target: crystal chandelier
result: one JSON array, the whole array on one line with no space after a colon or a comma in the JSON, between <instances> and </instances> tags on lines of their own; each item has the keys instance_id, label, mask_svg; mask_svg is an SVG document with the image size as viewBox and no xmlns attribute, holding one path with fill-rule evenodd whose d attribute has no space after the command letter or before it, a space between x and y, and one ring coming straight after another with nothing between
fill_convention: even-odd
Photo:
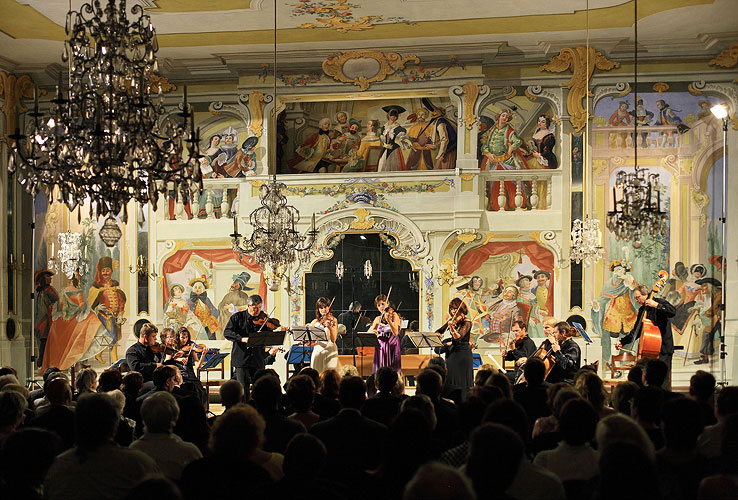
<instances>
[{"instance_id":1,"label":"crystal chandelier","mask_svg":"<svg viewBox=\"0 0 738 500\"><path fill-rule=\"evenodd\" d=\"M57 272L61 272L66 275L69 279L73 278L75 274L85 275L87 273L89 264L86 258L86 248L83 256L81 248L81 233L71 233L73 232L69 231L58 234L58 240L60 248L55 256L54 253L54 245L52 241L52 257L48 260L47 267Z\"/></svg>"},{"instance_id":2,"label":"crystal chandelier","mask_svg":"<svg viewBox=\"0 0 738 500\"><path fill-rule=\"evenodd\" d=\"M660 197L662 186L659 181L659 174L651 172L647 169L636 166L633 172L621 170L616 173L616 179L613 193L614 209L608 212L606 222L607 228L615 235L616 239L631 240L635 248L640 248L643 235L649 235L655 238L668 236L668 226L667 213L661 209ZM621 197L618 199L618 191Z\"/></svg>"},{"instance_id":3,"label":"crystal chandelier","mask_svg":"<svg viewBox=\"0 0 738 500\"><path fill-rule=\"evenodd\" d=\"M315 229L315 217L313 213L312 228L303 236L295 228L300 219L299 211L293 206L287 204L287 198L281 193L286 187L285 183L277 182L275 174L270 182L260 185L259 194L261 206L250 213L250 221L253 231L249 238L242 237L238 232L237 217L234 216L234 231L232 235L233 251L240 255L249 254L259 263L262 270L268 271L271 291L276 291L289 265L297 261L308 259L319 232Z\"/></svg>"},{"instance_id":4,"label":"crystal chandelier","mask_svg":"<svg viewBox=\"0 0 738 500\"><path fill-rule=\"evenodd\" d=\"M586 267L597 262L603 257L604 249L601 245L602 234L600 228L600 220L586 216L584 220L576 219L573 223L571 235L570 260L579 264L583 262Z\"/></svg>"},{"instance_id":5,"label":"crystal chandelier","mask_svg":"<svg viewBox=\"0 0 738 500\"><path fill-rule=\"evenodd\" d=\"M33 197L42 191L52 203L56 198L71 210L89 200L90 210L98 216L118 215L123 208L122 220L126 221L125 206L132 198L141 203L151 202L155 210L159 195L171 190L180 192L184 198L191 191L203 189L199 167L199 131L195 131L192 113L187 104L187 93L185 87L182 110L174 116L165 115L160 87L157 103L151 99L151 74L157 67L155 56L158 46L155 30L140 5L131 6L130 14L139 17L132 23L127 17L125 0L109 0L104 10L96 0L92 4L86 3L77 11L69 10L66 20L67 39L62 59L69 67L68 97L63 94L61 72L48 116L41 113L35 95L30 135L22 134L18 128L9 138L14 141L8 167L11 174L18 170L17 179Z\"/></svg>"}]
</instances>

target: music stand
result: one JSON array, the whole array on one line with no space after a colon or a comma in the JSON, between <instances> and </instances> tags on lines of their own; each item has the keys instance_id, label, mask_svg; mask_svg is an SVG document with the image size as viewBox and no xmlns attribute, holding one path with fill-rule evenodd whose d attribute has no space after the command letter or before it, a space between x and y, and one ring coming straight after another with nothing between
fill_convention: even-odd
<instances>
[{"instance_id":1,"label":"music stand","mask_svg":"<svg viewBox=\"0 0 738 500\"><path fill-rule=\"evenodd\" d=\"M593 343L591 338L584 329L584 328L580 323L572 321L572 325L582 337L585 341L585 345L584 364L587 364L587 349L589 345ZM609 343L609 339L608 340Z\"/></svg>"},{"instance_id":2,"label":"music stand","mask_svg":"<svg viewBox=\"0 0 738 500\"><path fill-rule=\"evenodd\" d=\"M379 343L377 335L375 332L360 332L356 334L356 344L360 347L370 347L379 348ZM363 379L364 375L364 365L363 363L364 351L362 348L361 353L361 371L360 375Z\"/></svg>"},{"instance_id":3,"label":"music stand","mask_svg":"<svg viewBox=\"0 0 738 500\"><path fill-rule=\"evenodd\" d=\"M406 334L417 348L425 347L432 348L434 353L436 352L435 348L441 347L445 347L442 340L437 332L408 332ZM440 357L440 352L438 354Z\"/></svg>"},{"instance_id":4,"label":"music stand","mask_svg":"<svg viewBox=\"0 0 738 500\"><path fill-rule=\"evenodd\" d=\"M327 341L327 334L323 329L315 326L307 325L300 325L291 327L292 336L295 343L300 343L304 346L317 341ZM301 362L301 366L305 361L306 350L304 348ZM311 351L311 359L312 357L312 349Z\"/></svg>"},{"instance_id":5,"label":"music stand","mask_svg":"<svg viewBox=\"0 0 738 500\"><path fill-rule=\"evenodd\" d=\"M198 375L202 370L206 370L206 382L207 404L207 410L209 411L210 398L209 385L209 370L215 368L224 362L229 353L220 353L218 349L214 349L210 348L204 355L206 359L198 370Z\"/></svg>"},{"instance_id":6,"label":"music stand","mask_svg":"<svg viewBox=\"0 0 738 500\"><path fill-rule=\"evenodd\" d=\"M253 334L248 337L246 344L247 347L261 347L263 348L277 346L282 346L284 343L285 336L287 332L283 330L281 331L274 331L266 330L256 335Z\"/></svg>"}]
</instances>

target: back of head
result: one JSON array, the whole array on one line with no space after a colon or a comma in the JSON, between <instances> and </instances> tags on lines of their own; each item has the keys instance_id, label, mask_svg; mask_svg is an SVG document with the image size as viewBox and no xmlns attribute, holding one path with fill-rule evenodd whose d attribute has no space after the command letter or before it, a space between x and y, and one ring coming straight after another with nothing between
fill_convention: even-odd
<instances>
[{"instance_id":1,"label":"back of head","mask_svg":"<svg viewBox=\"0 0 738 500\"><path fill-rule=\"evenodd\" d=\"M656 425L661 422L662 409L664 402L664 393L660 388L652 386L647 386L636 390L633 396L632 409L632 415L643 422Z\"/></svg>"},{"instance_id":2,"label":"back of head","mask_svg":"<svg viewBox=\"0 0 738 500\"><path fill-rule=\"evenodd\" d=\"M684 397L676 397L664 403L662 416L664 437L667 448L690 451L696 447L697 439L702 432L704 427L702 423L700 408L697 402L691 399Z\"/></svg>"},{"instance_id":3,"label":"back of head","mask_svg":"<svg viewBox=\"0 0 738 500\"><path fill-rule=\"evenodd\" d=\"M429 362L426 368L427 369L436 371L441 377L442 386L445 382L445 380L447 373L446 371L441 365L437 364L432 364ZM430 358L433 359L440 359L438 358Z\"/></svg>"},{"instance_id":4,"label":"back of head","mask_svg":"<svg viewBox=\"0 0 738 500\"><path fill-rule=\"evenodd\" d=\"M341 380L337 370L333 369L329 369L320 374L320 381L319 390L321 394L331 399L334 399L338 397L339 387Z\"/></svg>"},{"instance_id":5,"label":"back of head","mask_svg":"<svg viewBox=\"0 0 738 500\"><path fill-rule=\"evenodd\" d=\"M417 468L430 458L428 452L432 428L425 415L419 409L406 409L399 413L391 423L385 445L384 460L384 465L392 469L401 468L405 470Z\"/></svg>"},{"instance_id":6,"label":"back of head","mask_svg":"<svg viewBox=\"0 0 738 500\"><path fill-rule=\"evenodd\" d=\"M619 414L612 414L603 418L598 422L595 433L595 438L598 444L598 448L601 452L613 444L624 443L630 444L636 446L645 451L650 460L653 460L655 455L654 445L641 426L636 423L633 419L627 416Z\"/></svg>"},{"instance_id":7,"label":"back of head","mask_svg":"<svg viewBox=\"0 0 738 500\"><path fill-rule=\"evenodd\" d=\"M472 395L459 405L459 421L463 432L467 436L477 427L481 424L487 405L481 398Z\"/></svg>"},{"instance_id":8,"label":"back of head","mask_svg":"<svg viewBox=\"0 0 738 500\"><path fill-rule=\"evenodd\" d=\"M612 393L612 405L614 409L620 413L627 415L631 415L631 406L635 393L639 388L639 386L632 382L628 381L616 385Z\"/></svg>"},{"instance_id":9,"label":"back of head","mask_svg":"<svg viewBox=\"0 0 738 500\"><path fill-rule=\"evenodd\" d=\"M643 387L643 367L637 365L628 370L627 381L635 383L639 387Z\"/></svg>"},{"instance_id":10,"label":"back of head","mask_svg":"<svg viewBox=\"0 0 738 500\"><path fill-rule=\"evenodd\" d=\"M738 414L738 386L729 386L721 389L718 394L716 401L716 415L719 417L726 417L729 415Z\"/></svg>"},{"instance_id":11,"label":"back of head","mask_svg":"<svg viewBox=\"0 0 738 500\"><path fill-rule=\"evenodd\" d=\"M576 398L568 401L562 408L559 420L559 428L565 442L571 445L576 446L582 445L589 442L593 439L598 418L598 415L593 406L587 401L581 398Z\"/></svg>"},{"instance_id":12,"label":"back of head","mask_svg":"<svg viewBox=\"0 0 738 500\"><path fill-rule=\"evenodd\" d=\"M226 409L239 403L243 402L244 396L244 388L237 380L227 380L220 386L219 392L221 403Z\"/></svg>"},{"instance_id":13,"label":"back of head","mask_svg":"<svg viewBox=\"0 0 738 500\"><path fill-rule=\"evenodd\" d=\"M179 406L173 395L165 391L160 391L151 395L142 402L141 409L141 416L144 422L146 431L150 433L170 433L176 424L179 414Z\"/></svg>"},{"instance_id":14,"label":"back of head","mask_svg":"<svg viewBox=\"0 0 738 500\"><path fill-rule=\"evenodd\" d=\"M58 377L48 382L46 386L46 396L49 402L53 406L59 406L68 405L72 399L72 393L71 386L66 378Z\"/></svg>"},{"instance_id":15,"label":"back of head","mask_svg":"<svg viewBox=\"0 0 738 500\"><path fill-rule=\"evenodd\" d=\"M210 448L215 455L227 459L241 460L242 457L249 455L260 446L263 440L265 425L264 420L254 408L245 404L238 404L223 414L215 421L210 438Z\"/></svg>"},{"instance_id":16,"label":"back of head","mask_svg":"<svg viewBox=\"0 0 738 500\"><path fill-rule=\"evenodd\" d=\"M75 436L77 448L84 450L92 450L108 442L115 434L119 420L119 413L111 397L103 393L83 394L77 401L75 413Z\"/></svg>"},{"instance_id":17,"label":"back of head","mask_svg":"<svg viewBox=\"0 0 738 500\"><path fill-rule=\"evenodd\" d=\"M435 462L430 462L420 467L405 488L403 500L475 500L476 497L470 483L459 470L446 465Z\"/></svg>"},{"instance_id":18,"label":"back of head","mask_svg":"<svg viewBox=\"0 0 738 500\"><path fill-rule=\"evenodd\" d=\"M544 381L546 368L544 362L537 358L529 358L525 364L523 370L526 382L529 387L539 387Z\"/></svg>"},{"instance_id":19,"label":"back of head","mask_svg":"<svg viewBox=\"0 0 738 500\"><path fill-rule=\"evenodd\" d=\"M121 372L116 369L106 369L99 375L98 380L98 392L109 392L121 388L122 380L122 376Z\"/></svg>"},{"instance_id":20,"label":"back of head","mask_svg":"<svg viewBox=\"0 0 738 500\"><path fill-rule=\"evenodd\" d=\"M341 380L339 388L338 397L340 403L343 408L347 408L360 409L366 399L366 386L363 380L359 377L348 377Z\"/></svg>"},{"instance_id":21,"label":"back of head","mask_svg":"<svg viewBox=\"0 0 738 500\"><path fill-rule=\"evenodd\" d=\"M7 436L3 443L0 455L0 476L8 484L22 484L40 486L49 468L55 460L56 455L62 451L62 442L56 434L49 431L31 427L22 429Z\"/></svg>"},{"instance_id":22,"label":"back of head","mask_svg":"<svg viewBox=\"0 0 738 500\"><path fill-rule=\"evenodd\" d=\"M1 390L4 386L12 384L17 385L19 384L19 381L15 375L11 374L6 374L1 376L0 377L0 388Z\"/></svg>"},{"instance_id":23,"label":"back of head","mask_svg":"<svg viewBox=\"0 0 738 500\"><path fill-rule=\"evenodd\" d=\"M287 388L287 397L294 410L299 413L304 413L310 411L314 399L315 391L315 386L312 379L306 375L298 375L289 380Z\"/></svg>"},{"instance_id":24,"label":"back of head","mask_svg":"<svg viewBox=\"0 0 738 500\"><path fill-rule=\"evenodd\" d=\"M489 378L495 373L490 366L489 368L480 367L475 374L474 383L475 386L480 386L484 385Z\"/></svg>"},{"instance_id":25,"label":"back of head","mask_svg":"<svg viewBox=\"0 0 738 500\"><path fill-rule=\"evenodd\" d=\"M668 367L665 362L658 359L650 359L645 366L644 377L646 385L658 387L662 386L666 380L668 373Z\"/></svg>"},{"instance_id":26,"label":"back of head","mask_svg":"<svg viewBox=\"0 0 738 500\"><path fill-rule=\"evenodd\" d=\"M10 366L4 366L0 368L0 376L2 376L8 374L14 375L17 379L18 373L16 369Z\"/></svg>"},{"instance_id":27,"label":"back of head","mask_svg":"<svg viewBox=\"0 0 738 500\"><path fill-rule=\"evenodd\" d=\"M510 380L506 376L501 373L496 373L489 377L485 383L485 386L494 386L500 389L503 397L508 398L512 398L512 388Z\"/></svg>"},{"instance_id":28,"label":"back of head","mask_svg":"<svg viewBox=\"0 0 738 500\"><path fill-rule=\"evenodd\" d=\"M327 462L327 450L321 441L316 437L306 433L299 433L294 436L288 444L284 454L283 467L283 472L288 479L309 480L319 476L324 469Z\"/></svg>"},{"instance_id":29,"label":"back of head","mask_svg":"<svg viewBox=\"0 0 738 500\"><path fill-rule=\"evenodd\" d=\"M715 392L716 384L716 379L712 374L703 370L699 370L690 378L690 387L689 391L692 396L699 401L709 403Z\"/></svg>"},{"instance_id":30,"label":"back of head","mask_svg":"<svg viewBox=\"0 0 738 500\"><path fill-rule=\"evenodd\" d=\"M416 378L416 393L426 395L434 402L439 400L442 390L442 379L440 374L434 370L426 368L420 372Z\"/></svg>"},{"instance_id":31,"label":"back of head","mask_svg":"<svg viewBox=\"0 0 738 500\"><path fill-rule=\"evenodd\" d=\"M312 379L314 383L316 388L320 387L320 375L318 371L310 367L306 367L299 371L299 375L307 375Z\"/></svg>"},{"instance_id":32,"label":"back of head","mask_svg":"<svg viewBox=\"0 0 738 500\"><path fill-rule=\"evenodd\" d=\"M596 373L588 372L584 372L576 379L575 388L583 398L590 402L598 411L604 407L607 397L602 380L598 377Z\"/></svg>"},{"instance_id":33,"label":"back of head","mask_svg":"<svg viewBox=\"0 0 738 500\"><path fill-rule=\"evenodd\" d=\"M69 379L65 373L60 371L57 367L53 372L51 368L44 371L44 380L43 389L45 395L46 388L48 383L55 378L59 377L63 377Z\"/></svg>"},{"instance_id":34,"label":"back of head","mask_svg":"<svg viewBox=\"0 0 738 500\"><path fill-rule=\"evenodd\" d=\"M473 432L470 439L469 450L466 467L467 475L471 478L475 490L480 497L490 491L505 491L511 484L523 459L524 453L524 444L520 436L503 425L492 423L484 423ZM504 461L499 459L505 457Z\"/></svg>"},{"instance_id":35,"label":"back of head","mask_svg":"<svg viewBox=\"0 0 738 500\"><path fill-rule=\"evenodd\" d=\"M167 478L157 477L151 477L143 480L134 486L127 494L123 500L182 500L183 496L177 485Z\"/></svg>"},{"instance_id":36,"label":"back of head","mask_svg":"<svg viewBox=\"0 0 738 500\"><path fill-rule=\"evenodd\" d=\"M381 368L376 372L376 376L375 378L378 390L384 393L390 393L396 384L399 377L397 372L394 368L387 366Z\"/></svg>"},{"instance_id":37,"label":"back of head","mask_svg":"<svg viewBox=\"0 0 738 500\"><path fill-rule=\"evenodd\" d=\"M156 368L153 373L152 378L153 383L156 387L161 389L166 387L167 383L171 378L176 377L177 373L176 369L172 366L168 365L164 365Z\"/></svg>"},{"instance_id":38,"label":"back of head","mask_svg":"<svg viewBox=\"0 0 738 500\"><path fill-rule=\"evenodd\" d=\"M115 404L118 411L122 416L125 407L126 399L124 393L119 389L114 389L115 390L104 393L111 397Z\"/></svg>"},{"instance_id":39,"label":"back of head","mask_svg":"<svg viewBox=\"0 0 738 500\"><path fill-rule=\"evenodd\" d=\"M359 371L355 366L350 364L342 365L339 369L339 374L340 378L348 376L359 376ZM340 329L341 324L338 328ZM339 334L341 333L339 330Z\"/></svg>"},{"instance_id":40,"label":"back of head","mask_svg":"<svg viewBox=\"0 0 738 500\"><path fill-rule=\"evenodd\" d=\"M281 386L281 383L279 375L274 369L270 368L266 368L258 370L254 373L253 380L254 383L264 376L271 376L276 379L279 385Z\"/></svg>"},{"instance_id":41,"label":"back of head","mask_svg":"<svg viewBox=\"0 0 738 500\"><path fill-rule=\"evenodd\" d=\"M617 442L600 449L599 463L600 475L600 489L596 498L604 500L620 500L624 498L651 499L660 497L658 490L657 477L652 456L645 450L633 443L623 442ZM623 464L627 464L628 480L623 480Z\"/></svg>"},{"instance_id":42,"label":"back of head","mask_svg":"<svg viewBox=\"0 0 738 500\"><path fill-rule=\"evenodd\" d=\"M513 400L507 399L501 399L491 404L484 413L483 422L496 423L507 427L517 434L525 442L529 438L528 417L524 409L520 404Z\"/></svg>"},{"instance_id":43,"label":"back of head","mask_svg":"<svg viewBox=\"0 0 738 500\"><path fill-rule=\"evenodd\" d=\"M13 427L19 424L28 405L26 399L19 393L15 391L0 391L0 428L11 426Z\"/></svg>"},{"instance_id":44,"label":"back of head","mask_svg":"<svg viewBox=\"0 0 738 500\"><path fill-rule=\"evenodd\" d=\"M141 373L136 371L131 371L124 376L122 380L122 389L125 394L135 396L139 395L143 387L144 383L144 379Z\"/></svg>"},{"instance_id":45,"label":"back of head","mask_svg":"<svg viewBox=\"0 0 738 500\"><path fill-rule=\"evenodd\" d=\"M277 411L282 394L278 379L271 376L264 376L257 380L252 389L252 397L256 407L262 414L266 413L270 414Z\"/></svg>"},{"instance_id":46,"label":"back of head","mask_svg":"<svg viewBox=\"0 0 738 500\"><path fill-rule=\"evenodd\" d=\"M416 394L403 400L400 410L401 413L406 411L415 410L421 413L428 423L431 429L435 429L437 423L437 419L433 403L428 396L421 394Z\"/></svg>"},{"instance_id":47,"label":"back of head","mask_svg":"<svg viewBox=\"0 0 738 500\"><path fill-rule=\"evenodd\" d=\"M444 358L440 356L434 356L428 361L427 366L427 367L437 366L436 365L440 367L444 374L447 373L447 366Z\"/></svg>"}]
</instances>

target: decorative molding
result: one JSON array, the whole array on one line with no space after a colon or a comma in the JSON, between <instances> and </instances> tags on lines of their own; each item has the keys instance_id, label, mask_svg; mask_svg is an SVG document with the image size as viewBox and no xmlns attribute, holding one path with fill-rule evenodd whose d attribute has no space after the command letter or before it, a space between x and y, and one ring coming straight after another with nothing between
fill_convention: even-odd
<instances>
[{"instance_id":1,"label":"decorative molding","mask_svg":"<svg viewBox=\"0 0 738 500\"><path fill-rule=\"evenodd\" d=\"M344 195L356 195L360 194L375 195L379 192L389 194L422 193L441 191L446 192L455 186L455 179L448 177L433 184L425 182L387 182L365 177L355 177L329 184L287 186L286 193L300 196L321 195L333 197ZM250 182L256 189L266 181L260 180L251 180ZM447 185L447 189L439 189ZM360 186L366 185L369 189Z\"/></svg>"},{"instance_id":2,"label":"decorative molding","mask_svg":"<svg viewBox=\"0 0 738 500\"><path fill-rule=\"evenodd\" d=\"M708 64L711 65L727 68L730 68L738 64L738 43L733 43L729 48L724 50L715 58L710 60Z\"/></svg>"},{"instance_id":3,"label":"decorative molding","mask_svg":"<svg viewBox=\"0 0 738 500\"><path fill-rule=\"evenodd\" d=\"M457 239L464 244L468 244L478 238L476 232L471 232L469 233L461 233L457 235Z\"/></svg>"},{"instance_id":4,"label":"decorative molding","mask_svg":"<svg viewBox=\"0 0 738 500\"><path fill-rule=\"evenodd\" d=\"M420 63L420 58L414 54L403 56L396 52L383 52L375 50L353 50L355 51L341 52L330 55L322 64L322 68L325 74L342 83L351 83L359 87L363 91L368 89L371 83L384 81L388 76L404 69L408 62ZM347 69L346 64L354 60L353 67ZM350 72L351 76L347 75L346 71Z\"/></svg>"},{"instance_id":5,"label":"decorative molding","mask_svg":"<svg viewBox=\"0 0 738 500\"><path fill-rule=\"evenodd\" d=\"M593 172L595 176L600 176L603 172L607 170L608 164L608 160L599 158L593 158L592 163L593 168Z\"/></svg>"},{"instance_id":6,"label":"decorative molding","mask_svg":"<svg viewBox=\"0 0 738 500\"><path fill-rule=\"evenodd\" d=\"M465 181L473 180L477 174L472 173L470 174L460 174L460 178Z\"/></svg>"},{"instance_id":7,"label":"decorative molding","mask_svg":"<svg viewBox=\"0 0 738 500\"><path fill-rule=\"evenodd\" d=\"M157 94L161 89L161 93L164 94L171 92L177 89L176 85L171 83L166 77L154 73L152 69L150 72L150 82L149 91L153 94Z\"/></svg>"},{"instance_id":8,"label":"decorative molding","mask_svg":"<svg viewBox=\"0 0 738 500\"><path fill-rule=\"evenodd\" d=\"M371 212L365 208L359 208L352 213L358 219L350 223L351 229L362 230L366 230L372 228L374 224L374 219L371 215Z\"/></svg>"},{"instance_id":9,"label":"decorative molding","mask_svg":"<svg viewBox=\"0 0 738 500\"><path fill-rule=\"evenodd\" d=\"M29 75L24 75L17 77L13 74L0 71L0 95L4 100L2 110L5 116L5 131L6 137L14 133L17 126L17 119L19 114L27 111L20 101L24 98L33 98L35 84Z\"/></svg>"},{"instance_id":10,"label":"decorative molding","mask_svg":"<svg viewBox=\"0 0 738 500\"><path fill-rule=\"evenodd\" d=\"M561 263L562 255L562 250L560 245L556 237L556 232L548 230L538 233L539 237L538 238L534 238L540 245L553 251L555 260ZM558 270L556 276L558 279Z\"/></svg>"},{"instance_id":11,"label":"decorative molding","mask_svg":"<svg viewBox=\"0 0 738 500\"><path fill-rule=\"evenodd\" d=\"M678 179L680 172L680 162L677 156L672 154L673 155L667 155L661 158L660 163L663 168L670 172L671 175L674 180Z\"/></svg>"},{"instance_id":12,"label":"decorative molding","mask_svg":"<svg viewBox=\"0 0 738 500\"><path fill-rule=\"evenodd\" d=\"M605 97L610 96L623 97L631 93L632 89L628 82L618 82L613 86L599 86L594 89L594 95L593 100L595 105L600 100Z\"/></svg>"},{"instance_id":13,"label":"decorative molding","mask_svg":"<svg viewBox=\"0 0 738 500\"><path fill-rule=\"evenodd\" d=\"M653 84L652 89L660 94L659 95L659 96L663 95L663 92L667 91L670 87L668 83L662 82L658 82Z\"/></svg>"},{"instance_id":14,"label":"decorative molding","mask_svg":"<svg viewBox=\"0 0 738 500\"><path fill-rule=\"evenodd\" d=\"M323 0L319 2L310 2L306 0L302 0L290 5L292 9L291 13L293 17L309 15L315 16L315 20L318 24L311 22L301 24L297 28L308 29L328 27L342 33L372 29L377 24L399 23L414 24L403 17L385 17L381 15L372 15L355 17L352 9L361 8L359 4L348 3L348 0Z\"/></svg>"},{"instance_id":15,"label":"decorative molding","mask_svg":"<svg viewBox=\"0 0 738 500\"><path fill-rule=\"evenodd\" d=\"M535 101L539 98L543 98L552 102L556 111L553 118L560 126L560 121L558 118L563 112L561 95L546 89L539 85L531 85L526 88L525 94L530 100Z\"/></svg>"},{"instance_id":16,"label":"decorative molding","mask_svg":"<svg viewBox=\"0 0 738 500\"><path fill-rule=\"evenodd\" d=\"M255 90L250 93L248 97L248 104L251 115L251 119L249 128L255 137L261 137L263 130L263 113L264 93L258 90Z\"/></svg>"},{"instance_id":17,"label":"decorative molding","mask_svg":"<svg viewBox=\"0 0 738 500\"><path fill-rule=\"evenodd\" d=\"M208 107L210 113L217 116L224 114L229 114L236 117L242 121L244 126L248 128L248 125L251 120L251 113L248 107L248 96L243 94L239 94L237 104L227 104L221 101L215 101L210 103Z\"/></svg>"},{"instance_id":18,"label":"decorative molding","mask_svg":"<svg viewBox=\"0 0 738 500\"><path fill-rule=\"evenodd\" d=\"M567 110L570 122L576 130L582 129L586 124L588 112L584 108L582 103L588 93L589 81L595 68L602 70L608 70L620 67L620 63L612 61L591 46L587 52L587 47L581 45L574 48L563 48L558 55L553 57L549 63L540 66L539 70L557 73L571 70L572 78L564 85L570 89L567 98Z\"/></svg>"},{"instance_id":19,"label":"decorative molding","mask_svg":"<svg viewBox=\"0 0 738 500\"><path fill-rule=\"evenodd\" d=\"M700 80L702 81L696 81L689 84L688 85L687 89L692 95L699 96L703 94L702 89L704 89L706 84L704 80Z\"/></svg>"},{"instance_id":20,"label":"decorative molding","mask_svg":"<svg viewBox=\"0 0 738 500\"><path fill-rule=\"evenodd\" d=\"M463 94L463 111L464 115L461 121L465 124L467 130L471 130L474 126L477 120L477 117L475 113L475 104L479 95L479 85L474 81L469 81L461 87Z\"/></svg>"},{"instance_id":21,"label":"decorative molding","mask_svg":"<svg viewBox=\"0 0 738 500\"><path fill-rule=\"evenodd\" d=\"M694 204L700 212L700 226L705 227L707 218L706 210L709 204L710 200L710 196L703 192L690 187L690 192L692 200Z\"/></svg>"},{"instance_id":22,"label":"decorative molding","mask_svg":"<svg viewBox=\"0 0 738 500\"><path fill-rule=\"evenodd\" d=\"M510 89L508 93L505 96L506 99L510 99L516 96L517 94L517 89L513 87L504 87L506 88L502 90L504 91L506 89Z\"/></svg>"}]
</instances>

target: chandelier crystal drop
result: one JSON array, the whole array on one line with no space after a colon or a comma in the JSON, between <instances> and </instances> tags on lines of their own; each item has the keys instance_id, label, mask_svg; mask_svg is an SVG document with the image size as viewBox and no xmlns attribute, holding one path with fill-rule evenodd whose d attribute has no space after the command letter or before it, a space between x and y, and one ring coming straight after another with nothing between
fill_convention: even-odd
<instances>
[{"instance_id":1,"label":"chandelier crystal drop","mask_svg":"<svg viewBox=\"0 0 738 500\"><path fill-rule=\"evenodd\" d=\"M234 219L234 231L232 235L233 251L241 255L248 254L258 262L262 270L269 271L271 281L278 285L290 264L309 259L318 232L315 228L315 218L313 214L312 227L304 236L295 229L300 219L299 211L293 206L287 204L287 199L282 192L287 187L283 182L277 182L275 174L271 181L261 185L259 190L260 206L250 214L250 223L253 229L250 238L242 237L238 232L236 216Z\"/></svg>"},{"instance_id":2,"label":"chandelier crystal drop","mask_svg":"<svg viewBox=\"0 0 738 500\"><path fill-rule=\"evenodd\" d=\"M613 191L614 209L608 212L606 222L607 227L615 236L619 240L631 240L636 248L640 247L643 236L648 235L655 238L668 237L668 215L666 211L662 211L660 198L663 186L659 181L659 174L651 172L647 169L636 166L633 172L621 170L616 173L616 179Z\"/></svg>"},{"instance_id":3,"label":"chandelier crystal drop","mask_svg":"<svg viewBox=\"0 0 738 500\"><path fill-rule=\"evenodd\" d=\"M583 221L577 218L573 223L571 234L570 260L579 264L583 262L585 266L589 266L599 261L602 257L604 253L604 249L601 245L602 235L600 228L600 221L597 219L586 217Z\"/></svg>"},{"instance_id":4,"label":"chandelier crystal drop","mask_svg":"<svg viewBox=\"0 0 738 500\"><path fill-rule=\"evenodd\" d=\"M169 190L181 192L183 198L192 191L203 189L199 164L199 131L194 130L193 115L188 105L186 87L180 113L166 114L159 86L156 102L152 99L151 76L157 67L155 55L159 48L155 31L142 7L136 3L129 10L135 21L128 20L125 0L109 0L103 9L99 0L82 5L79 11L69 11L66 20L67 38L62 59L69 67L69 86L66 98L63 92L61 72L48 115L40 113L36 94L30 122L22 134L19 128L9 137L13 142L9 170L33 197L42 191L52 203L55 199L66 204L70 210L88 201L97 216L118 215L130 200L152 204L155 210L159 195Z\"/></svg>"},{"instance_id":5,"label":"chandelier crystal drop","mask_svg":"<svg viewBox=\"0 0 738 500\"><path fill-rule=\"evenodd\" d=\"M59 249L56 256L53 255L53 245L52 248L52 257L48 260L47 267L57 272L61 272L69 279L73 278L76 274L83 275L87 274L89 266L87 259L83 256L81 246L81 233L72 233L70 230L58 234Z\"/></svg>"}]
</instances>

